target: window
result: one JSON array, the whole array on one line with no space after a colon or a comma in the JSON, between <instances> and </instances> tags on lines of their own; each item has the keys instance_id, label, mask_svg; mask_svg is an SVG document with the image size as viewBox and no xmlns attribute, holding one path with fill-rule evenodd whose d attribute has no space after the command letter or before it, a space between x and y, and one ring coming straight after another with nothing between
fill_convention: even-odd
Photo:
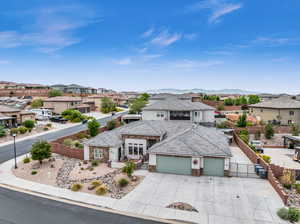
<instances>
[{"instance_id":1,"label":"window","mask_svg":"<svg viewBox=\"0 0 300 224\"><path fill-rule=\"evenodd\" d=\"M198 112L197 112L194 113L196 118L198 116Z\"/></svg>"},{"instance_id":2,"label":"window","mask_svg":"<svg viewBox=\"0 0 300 224\"><path fill-rule=\"evenodd\" d=\"M132 155L133 153L133 148L132 143L129 143L128 146L128 151L129 155Z\"/></svg>"},{"instance_id":3,"label":"window","mask_svg":"<svg viewBox=\"0 0 300 224\"><path fill-rule=\"evenodd\" d=\"M294 116L294 111L291 111L289 112L290 116Z\"/></svg>"},{"instance_id":4,"label":"window","mask_svg":"<svg viewBox=\"0 0 300 224\"><path fill-rule=\"evenodd\" d=\"M138 155L138 145L136 144L134 144L134 155Z\"/></svg>"},{"instance_id":5,"label":"window","mask_svg":"<svg viewBox=\"0 0 300 224\"><path fill-rule=\"evenodd\" d=\"M143 155L143 144L139 144L139 155Z\"/></svg>"},{"instance_id":6,"label":"window","mask_svg":"<svg viewBox=\"0 0 300 224\"><path fill-rule=\"evenodd\" d=\"M294 122L292 120L288 120L288 124L292 124Z\"/></svg>"},{"instance_id":7,"label":"window","mask_svg":"<svg viewBox=\"0 0 300 224\"><path fill-rule=\"evenodd\" d=\"M94 158L97 159L101 159L103 157L103 153L101 149L95 149L94 152Z\"/></svg>"},{"instance_id":8,"label":"window","mask_svg":"<svg viewBox=\"0 0 300 224\"><path fill-rule=\"evenodd\" d=\"M159 112L155 115L158 117L164 117L164 113L163 112Z\"/></svg>"}]
</instances>

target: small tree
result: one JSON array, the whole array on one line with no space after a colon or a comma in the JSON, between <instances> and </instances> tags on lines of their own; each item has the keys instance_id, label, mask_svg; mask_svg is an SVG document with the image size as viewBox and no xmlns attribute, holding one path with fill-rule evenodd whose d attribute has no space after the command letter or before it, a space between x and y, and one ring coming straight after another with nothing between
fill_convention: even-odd
<instances>
[{"instance_id":1,"label":"small tree","mask_svg":"<svg viewBox=\"0 0 300 224\"><path fill-rule=\"evenodd\" d=\"M110 120L112 121L108 121L106 125L106 128L109 130L111 130L115 128L116 126L116 121L114 120Z\"/></svg>"},{"instance_id":2,"label":"small tree","mask_svg":"<svg viewBox=\"0 0 300 224\"><path fill-rule=\"evenodd\" d=\"M297 125L293 125L291 126L292 128L292 135L295 136L299 136L299 126Z\"/></svg>"},{"instance_id":3,"label":"small tree","mask_svg":"<svg viewBox=\"0 0 300 224\"><path fill-rule=\"evenodd\" d=\"M217 110L220 111L224 110L225 109L224 104L220 104L219 106L218 104Z\"/></svg>"},{"instance_id":4,"label":"small tree","mask_svg":"<svg viewBox=\"0 0 300 224\"><path fill-rule=\"evenodd\" d=\"M150 96L148 93L144 93L140 95L139 99L140 99L147 102L149 100Z\"/></svg>"},{"instance_id":5,"label":"small tree","mask_svg":"<svg viewBox=\"0 0 300 224\"><path fill-rule=\"evenodd\" d=\"M33 129L35 126L35 122L32 120L27 120L23 122L23 126L24 126L29 129Z\"/></svg>"},{"instance_id":6,"label":"small tree","mask_svg":"<svg viewBox=\"0 0 300 224\"><path fill-rule=\"evenodd\" d=\"M99 121L98 123L96 119L92 119L92 120L88 122L88 128L90 136L94 137L98 134L99 130L98 130L100 126Z\"/></svg>"},{"instance_id":7,"label":"small tree","mask_svg":"<svg viewBox=\"0 0 300 224\"><path fill-rule=\"evenodd\" d=\"M224 100L224 104L227 106L233 106L234 104L234 100L232 98L228 98Z\"/></svg>"},{"instance_id":8,"label":"small tree","mask_svg":"<svg viewBox=\"0 0 300 224\"><path fill-rule=\"evenodd\" d=\"M125 166L123 167L122 171L127 174L128 177L132 177L133 171L134 173L135 165L133 162L127 162Z\"/></svg>"},{"instance_id":9,"label":"small tree","mask_svg":"<svg viewBox=\"0 0 300 224\"><path fill-rule=\"evenodd\" d=\"M147 102L141 99L137 99L133 101L130 107L129 114L137 114L141 112L143 107L145 107L147 103Z\"/></svg>"},{"instance_id":10,"label":"small tree","mask_svg":"<svg viewBox=\"0 0 300 224\"><path fill-rule=\"evenodd\" d=\"M107 97L105 97L101 99L101 112L106 113L108 113L116 110L116 104L112 101L113 100Z\"/></svg>"},{"instance_id":11,"label":"small tree","mask_svg":"<svg viewBox=\"0 0 300 224\"><path fill-rule=\"evenodd\" d=\"M48 94L49 97L54 97L61 96L64 94L59 90L52 89L54 90L50 90Z\"/></svg>"},{"instance_id":12,"label":"small tree","mask_svg":"<svg viewBox=\"0 0 300 224\"><path fill-rule=\"evenodd\" d=\"M244 114L240 116L238 121L237 122L237 127L246 127L247 125L247 116L245 112Z\"/></svg>"},{"instance_id":13,"label":"small tree","mask_svg":"<svg viewBox=\"0 0 300 224\"><path fill-rule=\"evenodd\" d=\"M31 104L31 108L39 108L43 106L43 100L41 99L36 99L32 101Z\"/></svg>"},{"instance_id":14,"label":"small tree","mask_svg":"<svg viewBox=\"0 0 300 224\"><path fill-rule=\"evenodd\" d=\"M46 159L51 157L51 146L48 142L44 141L38 141L33 144L30 152L33 160L37 160L42 164L43 159Z\"/></svg>"},{"instance_id":15,"label":"small tree","mask_svg":"<svg viewBox=\"0 0 300 224\"><path fill-rule=\"evenodd\" d=\"M248 98L248 103L251 104L255 104L260 102L260 100L259 96L255 95L249 95Z\"/></svg>"},{"instance_id":16,"label":"small tree","mask_svg":"<svg viewBox=\"0 0 300 224\"><path fill-rule=\"evenodd\" d=\"M6 132L3 126L1 124L0 127L0 137L5 137L6 136Z\"/></svg>"},{"instance_id":17,"label":"small tree","mask_svg":"<svg viewBox=\"0 0 300 224\"><path fill-rule=\"evenodd\" d=\"M267 124L265 128L265 135L266 139L272 139L274 135L274 131L273 126L272 124Z\"/></svg>"}]
</instances>

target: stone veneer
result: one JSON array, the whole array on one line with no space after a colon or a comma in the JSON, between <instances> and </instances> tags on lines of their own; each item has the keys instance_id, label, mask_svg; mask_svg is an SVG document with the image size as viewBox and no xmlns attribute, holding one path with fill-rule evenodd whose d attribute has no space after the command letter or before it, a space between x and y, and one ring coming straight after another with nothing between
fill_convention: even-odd
<instances>
[{"instance_id":1,"label":"stone veneer","mask_svg":"<svg viewBox=\"0 0 300 224\"><path fill-rule=\"evenodd\" d=\"M109 147L91 147L90 145L89 149L90 157L89 156L90 160L94 160L95 159L94 156L94 149L99 149L101 150L103 154L103 158L101 159L99 159L99 161L104 162L108 162L109 158Z\"/></svg>"}]
</instances>

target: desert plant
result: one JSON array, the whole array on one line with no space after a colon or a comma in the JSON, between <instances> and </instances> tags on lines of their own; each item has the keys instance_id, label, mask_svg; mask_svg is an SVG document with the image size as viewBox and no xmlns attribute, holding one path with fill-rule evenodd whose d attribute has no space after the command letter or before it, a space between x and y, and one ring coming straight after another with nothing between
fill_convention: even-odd
<instances>
[{"instance_id":1,"label":"desert plant","mask_svg":"<svg viewBox=\"0 0 300 224\"><path fill-rule=\"evenodd\" d=\"M91 137L94 137L98 134L100 125L99 122L98 123L96 119L92 119L92 120L88 122L88 127L89 133Z\"/></svg>"},{"instance_id":2,"label":"desert plant","mask_svg":"<svg viewBox=\"0 0 300 224\"><path fill-rule=\"evenodd\" d=\"M23 163L26 164L26 163L30 163L30 161L31 161L29 157L27 157L23 159Z\"/></svg>"},{"instance_id":3,"label":"desert plant","mask_svg":"<svg viewBox=\"0 0 300 224\"><path fill-rule=\"evenodd\" d=\"M94 181L90 184L96 187L100 186L102 184L101 181Z\"/></svg>"},{"instance_id":4,"label":"desert plant","mask_svg":"<svg viewBox=\"0 0 300 224\"><path fill-rule=\"evenodd\" d=\"M44 127L43 130L44 131L48 131L50 129L48 127Z\"/></svg>"},{"instance_id":5,"label":"desert plant","mask_svg":"<svg viewBox=\"0 0 300 224\"><path fill-rule=\"evenodd\" d=\"M246 127L247 125L247 114L245 113L242 114L244 115L239 116L239 118L237 122L237 127Z\"/></svg>"},{"instance_id":6,"label":"desert plant","mask_svg":"<svg viewBox=\"0 0 300 224\"><path fill-rule=\"evenodd\" d=\"M97 160L92 160L91 163L92 166L95 167L99 165L99 161Z\"/></svg>"},{"instance_id":7,"label":"desert plant","mask_svg":"<svg viewBox=\"0 0 300 224\"><path fill-rule=\"evenodd\" d=\"M292 172L292 170L286 169L283 170L283 174L280 178L280 181L283 185L284 186L287 188L287 186L292 186L292 185L295 181L295 172Z\"/></svg>"},{"instance_id":8,"label":"desert plant","mask_svg":"<svg viewBox=\"0 0 300 224\"><path fill-rule=\"evenodd\" d=\"M239 136L242 140L243 141L247 144L249 143L249 136L247 135L239 135Z\"/></svg>"},{"instance_id":9,"label":"desert plant","mask_svg":"<svg viewBox=\"0 0 300 224\"><path fill-rule=\"evenodd\" d=\"M267 155L261 154L258 155L267 163L271 163L271 157Z\"/></svg>"},{"instance_id":10,"label":"desert plant","mask_svg":"<svg viewBox=\"0 0 300 224\"><path fill-rule=\"evenodd\" d=\"M277 212L277 214L280 218L284 220L288 220L289 218L288 209L286 208L280 208Z\"/></svg>"},{"instance_id":11,"label":"desert plant","mask_svg":"<svg viewBox=\"0 0 300 224\"><path fill-rule=\"evenodd\" d=\"M300 194L300 184L294 184L294 187L297 193Z\"/></svg>"},{"instance_id":12,"label":"desert plant","mask_svg":"<svg viewBox=\"0 0 300 224\"><path fill-rule=\"evenodd\" d=\"M26 127L22 126L21 125L18 129L18 132L21 134L25 134L28 130Z\"/></svg>"},{"instance_id":13,"label":"desert plant","mask_svg":"<svg viewBox=\"0 0 300 224\"><path fill-rule=\"evenodd\" d=\"M50 128L52 127L52 124L51 123L47 123L46 126Z\"/></svg>"},{"instance_id":14,"label":"desert plant","mask_svg":"<svg viewBox=\"0 0 300 224\"><path fill-rule=\"evenodd\" d=\"M299 126L297 125L293 125L291 126L292 130L292 135L295 136L299 136Z\"/></svg>"},{"instance_id":15,"label":"desert plant","mask_svg":"<svg viewBox=\"0 0 300 224\"><path fill-rule=\"evenodd\" d=\"M114 120L110 120L112 121L108 121L106 125L106 128L109 130L111 130L115 128L116 126L116 121Z\"/></svg>"},{"instance_id":16,"label":"desert plant","mask_svg":"<svg viewBox=\"0 0 300 224\"><path fill-rule=\"evenodd\" d=\"M48 94L49 97L54 97L61 96L64 94L59 90L52 89L54 90L50 90Z\"/></svg>"},{"instance_id":17,"label":"desert plant","mask_svg":"<svg viewBox=\"0 0 300 224\"><path fill-rule=\"evenodd\" d=\"M33 129L35 126L35 122L32 120L28 120L24 121L22 125L29 129Z\"/></svg>"},{"instance_id":18,"label":"desert plant","mask_svg":"<svg viewBox=\"0 0 300 224\"><path fill-rule=\"evenodd\" d=\"M51 146L48 142L44 141L36 141L32 146L30 153L31 153L31 157L33 160L37 160L42 164L43 159L46 159L51 157Z\"/></svg>"},{"instance_id":19,"label":"desert plant","mask_svg":"<svg viewBox=\"0 0 300 224\"><path fill-rule=\"evenodd\" d=\"M105 195L107 192L107 187L104 185L102 185L98 187L96 191L96 194L99 195Z\"/></svg>"},{"instance_id":20,"label":"desert plant","mask_svg":"<svg viewBox=\"0 0 300 224\"><path fill-rule=\"evenodd\" d=\"M10 132L11 135L19 133L18 132L18 128L12 128L11 127Z\"/></svg>"},{"instance_id":21,"label":"desert plant","mask_svg":"<svg viewBox=\"0 0 300 224\"><path fill-rule=\"evenodd\" d=\"M32 101L30 106L32 107L30 108L39 108L43 106L43 100L41 99L36 99Z\"/></svg>"},{"instance_id":22,"label":"desert plant","mask_svg":"<svg viewBox=\"0 0 300 224\"><path fill-rule=\"evenodd\" d=\"M118 180L118 185L121 187L126 187L128 185L129 181L125 178L122 178Z\"/></svg>"},{"instance_id":23,"label":"desert plant","mask_svg":"<svg viewBox=\"0 0 300 224\"><path fill-rule=\"evenodd\" d=\"M225 109L224 104L220 104L219 106L218 104L217 110L220 111L224 110Z\"/></svg>"},{"instance_id":24,"label":"desert plant","mask_svg":"<svg viewBox=\"0 0 300 224\"><path fill-rule=\"evenodd\" d=\"M36 175L37 173L36 169L35 171L34 169L32 172L31 170L31 175Z\"/></svg>"},{"instance_id":25,"label":"desert plant","mask_svg":"<svg viewBox=\"0 0 300 224\"><path fill-rule=\"evenodd\" d=\"M82 185L78 183L76 183L71 186L71 190L77 192L75 191L79 191L82 187Z\"/></svg>"},{"instance_id":26,"label":"desert plant","mask_svg":"<svg viewBox=\"0 0 300 224\"><path fill-rule=\"evenodd\" d=\"M126 162L126 165L122 168L122 172L126 173L128 177L131 177L133 173L135 168L135 164L132 162Z\"/></svg>"},{"instance_id":27,"label":"desert plant","mask_svg":"<svg viewBox=\"0 0 300 224\"><path fill-rule=\"evenodd\" d=\"M288 210L288 218L290 222L295 223L293 222L298 222L300 218L300 211L296 208L290 207Z\"/></svg>"},{"instance_id":28,"label":"desert plant","mask_svg":"<svg viewBox=\"0 0 300 224\"><path fill-rule=\"evenodd\" d=\"M69 138L65 139L64 138L63 144L70 147L73 147L73 140Z\"/></svg>"}]
</instances>

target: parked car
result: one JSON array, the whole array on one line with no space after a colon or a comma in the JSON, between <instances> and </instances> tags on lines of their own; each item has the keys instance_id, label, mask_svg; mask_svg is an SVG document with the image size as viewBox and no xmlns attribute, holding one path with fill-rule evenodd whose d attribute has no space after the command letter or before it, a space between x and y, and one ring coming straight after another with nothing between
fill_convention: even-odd
<instances>
[{"instance_id":1,"label":"parked car","mask_svg":"<svg viewBox=\"0 0 300 224\"><path fill-rule=\"evenodd\" d=\"M69 121L61 116L52 116L51 118L50 116L50 121L60 123L67 123L65 122Z\"/></svg>"},{"instance_id":2,"label":"parked car","mask_svg":"<svg viewBox=\"0 0 300 224\"><path fill-rule=\"evenodd\" d=\"M250 144L254 146L257 151L257 152L262 153L264 152L263 147L263 143L261 141L257 140L252 140L251 139Z\"/></svg>"}]
</instances>

